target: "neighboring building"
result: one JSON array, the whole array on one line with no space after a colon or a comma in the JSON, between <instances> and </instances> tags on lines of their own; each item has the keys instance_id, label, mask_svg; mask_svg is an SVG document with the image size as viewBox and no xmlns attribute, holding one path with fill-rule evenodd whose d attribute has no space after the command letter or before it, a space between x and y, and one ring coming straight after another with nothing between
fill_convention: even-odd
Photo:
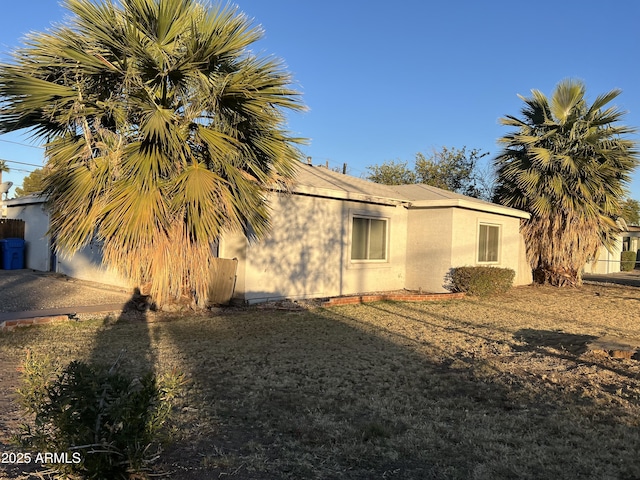
<instances>
[{"instance_id":1,"label":"neighboring building","mask_svg":"<svg viewBox=\"0 0 640 480\"><path fill-rule=\"evenodd\" d=\"M601 246L596 257L586 264L583 269L583 274L606 274L617 273L621 271L621 253L623 250L623 240L621 235L616 240L613 248L609 250L603 246Z\"/></svg>"},{"instance_id":2,"label":"neighboring building","mask_svg":"<svg viewBox=\"0 0 640 480\"><path fill-rule=\"evenodd\" d=\"M331 171L325 168L300 164L295 183L289 192L271 192L271 227L270 235L260 241L250 242L242 235L224 235L218 243L218 255L223 258L236 258L238 262L234 297L238 302L255 303L269 300L313 298L402 289L442 292L446 291L447 275L453 266L486 265L510 268L516 272L515 285L531 284L531 270L526 260L524 243L519 231L520 221L528 217L528 213L424 185L386 186ZM26 268L64 273L70 276L122 286L125 282L102 267L100 245L92 244L71 258L56 258L46 233L49 221L43 198L30 196L7 201L8 217L25 219Z\"/></svg>"},{"instance_id":3,"label":"neighboring building","mask_svg":"<svg viewBox=\"0 0 640 480\"><path fill-rule=\"evenodd\" d=\"M640 267L640 226L636 225L627 225L621 233L617 237L612 249L608 250L604 247L600 247L598 254L593 260L585 265L582 273L589 274L599 274L616 273L620 272L620 262L622 252L631 251L636 253L636 263L635 268Z\"/></svg>"},{"instance_id":4,"label":"neighboring building","mask_svg":"<svg viewBox=\"0 0 640 480\"><path fill-rule=\"evenodd\" d=\"M8 218L25 220L25 267L35 270L60 273L75 278L119 286L129 286L126 280L107 268L102 263L102 250L100 244L95 240L72 256L61 256L54 253L52 238L47 234L49 227L49 214L46 203L46 198L39 195L30 195L4 201Z\"/></svg>"},{"instance_id":5,"label":"neighboring building","mask_svg":"<svg viewBox=\"0 0 640 480\"><path fill-rule=\"evenodd\" d=\"M19 219L25 221L25 230L24 234L25 246L25 264L26 268L43 271L50 271L51 263L51 250L50 239L47 234L49 226L49 215L45 207L45 199L39 196L31 195L23 197L3 201L3 215L10 219Z\"/></svg>"},{"instance_id":6,"label":"neighboring building","mask_svg":"<svg viewBox=\"0 0 640 480\"><path fill-rule=\"evenodd\" d=\"M628 225L626 231L622 233L623 251L635 251L637 256L637 260L640 260L640 226L634 225Z\"/></svg>"},{"instance_id":7,"label":"neighboring building","mask_svg":"<svg viewBox=\"0 0 640 480\"><path fill-rule=\"evenodd\" d=\"M584 267L583 272L586 274L604 274L617 273L621 271L621 252L626 251L632 251L636 252L636 268L640 268L640 226L628 225L625 230L621 232L617 238L613 247L610 251L603 247L601 247L596 258L595 258Z\"/></svg>"}]
</instances>

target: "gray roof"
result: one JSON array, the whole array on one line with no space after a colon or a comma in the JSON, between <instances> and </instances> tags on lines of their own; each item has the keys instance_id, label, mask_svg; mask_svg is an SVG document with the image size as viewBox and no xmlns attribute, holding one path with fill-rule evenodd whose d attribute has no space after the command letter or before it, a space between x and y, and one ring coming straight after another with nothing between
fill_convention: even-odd
<instances>
[{"instance_id":1,"label":"gray roof","mask_svg":"<svg viewBox=\"0 0 640 480\"><path fill-rule=\"evenodd\" d=\"M524 218L529 218L529 214L519 210L488 202L423 184L417 184L390 186L377 183L332 171L324 167L299 163L292 191L301 194L358 201L387 205L403 205L408 208L442 208L455 207Z\"/></svg>"},{"instance_id":2,"label":"gray roof","mask_svg":"<svg viewBox=\"0 0 640 480\"><path fill-rule=\"evenodd\" d=\"M407 199L400 195L390 186L376 183L366 180L332 171L325 167L308 165L299 162L292 190L296 193L326 197L393 205L406 203Z\"/></svg>"},{"instance_id":3,"label":"gray roof","mask_svg":"<svg viewBox=\"0 0 640 480\"><path fill-rule=\"evenodd\" d=\"M453 192L435 187L425 184L408 184L404 185L395 185L390 187L396 192L411 201L432 200L455 199L469 199L470 197ZM478 199L473 199L479 202L488 203Z\"/></svg>"}]
</instances>

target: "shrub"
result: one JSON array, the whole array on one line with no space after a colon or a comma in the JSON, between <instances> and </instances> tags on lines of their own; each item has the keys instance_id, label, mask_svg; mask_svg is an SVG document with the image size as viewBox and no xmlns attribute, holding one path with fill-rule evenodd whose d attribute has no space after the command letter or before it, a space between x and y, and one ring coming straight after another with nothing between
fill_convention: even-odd
<instances>
[{"instance_id":1,"label":"shrub","mask_svg":"<svg viewBox=\"0 0 640 480\"><path fill-rule=\"evenodd\" d=\"M636 256L636 251L622 251L621 254L621 271L631 271L635 268Z\"/></svg>"},{"instance_id":2,"label":"shrub","mask_svg":"<svg viewBox=\"0 0 640 480\"><path fill-rule=\"evenodd\" d=\"M62 369L53 365L49 360L28 355L24 367L24 382L18 393L21 402L28 414L35 415L33 426L24 425L24 432L17 438L23 446L41 452L66 453L73 462L50 465L54 471L68 475L99 479L129 478L144 472L160 452L158 437L161 428L170 415L174 398L183 382L182 376L175 373L160 379L150 373L138 378L115 371L118 361L109 369L75 360Z\"/></svg>"},{"instance_id":3,"label":"shrub","mask_svg":"<svg viewBox=\"0 0 640 480\"><path fill-rule=\"evenodd\" d=\"M515 271L507 268L487 267L482 266L478 267L462 267L452 268L449 277L450 282L449 289L455 292L464 292L472 295L483 296L498 293L503 293L509 290L512 286L515 275Z\"/></svg>"}]
</instances>

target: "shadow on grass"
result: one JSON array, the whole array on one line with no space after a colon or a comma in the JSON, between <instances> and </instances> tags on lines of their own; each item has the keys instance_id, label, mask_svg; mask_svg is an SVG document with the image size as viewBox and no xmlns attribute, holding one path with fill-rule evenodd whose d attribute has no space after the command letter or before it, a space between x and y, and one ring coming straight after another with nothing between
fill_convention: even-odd
<instances>
[{"instance_id":1,"label":"shadow on grass","mask_svg":"<svg viewBox=\"0 0 640 480\"><path fill-rule=\"evenodd\" d=\"M487 316L468 318L468 310L445 304L430 307L411 304L381 303L321 310L289 312L253 308L224 310L218 315L155 321L145 312L106 319L101 326L91 322L18 331L1 339L8 349L35 348L50 335L59 335L59 343L51 349L110 365L124 348L127 369L166 371L176 367L189 375L191 381L177 413L176 441L167 448L162 467L175 480L225 477L248 479L316 478L354 479L387 478L419 479L426 478L474 479L640 478L640 429L640 381L635 363L592 363L579 356L588 337L533 328L505 327L509 312L498 318L494 329L491 318L497 307L481 310ZM80 340L88 345L82 349L74 345Z\"/></svg>"},{"instance_id":2,"label":"shadow on grass","mask_svg":"<svg viewBox=\"0 0 640 480\"><path fill-rule=\"evenodd\" d=\"M542 387L526 376L512 375L505 381L497 376L494 364L481 358L460 360L459 352L439 346L429 339L430 330L451 321L445 313L435 322L424 321L418 331L406 331L405 325L418 314L403 317L387 303L375 305L291 313L254 309L215 316L159 324L159 340L171 343L172 361L180 361L192 379L180 430L181 439L170 449L166 464L174 466L173 478L215 478L222 475L261 479L292 478L567 478L567 471L576 478L640 476L640 465L634 452L640 445L640 431L619 417L619 408L603 413L599 407L585 417L582 404L573 393L562 391L546 392L541 403L537 389ZM491 334L471 335L491 344ZM465 335L465 327L452 327L457 334Z\"/></svg>"},{"instance_id":3,"label":"shadow on grass","mask_svg":"<svg viewBox=\"0 0 640 480\"><path fill-rule=\"evenodd\" d=\"M580 356L587 351L587 343L599 337L591 335L570 334L565 332L536 329L521 329L515 332L511 329L493 325L489 320L475 321L469 321L453 315L439 314L422 310L417 304L406 303L401 306L403 312L400 316L408 321L417 323L441 333L451 332L467 338L483 340L498 353L504 348L511 349L516 352L529 352L542 353L547 356L568 361L574 364L588 364L630 379L637 380L638 375L609 362L598 361L594 358L586 359ZM393 302L382 302L363 306L368 308L391 314L399 315L393 306ZM462 355L458 352L457 359L468 362L475 362L474 356ZM524 311L506 308L507 311ZM636 354L633 358L637 360L640 354ZM498 309L493 304L490 309Z\"/></svg>"},{"instance_id":4,"label":"shadow on grass","mask_svg":"<svg viewBox=\"0 0 640 480\"><path fill-rule=\"evenodd\" d=\"M586 352L588 343L598 338L592 335L580 335L554 331L530 329L521 329L514 333L514 338L519 339L526 343L524 347L515 347L524 351L535 350L542 348L548 348L567 353L571 356L580 356Z\"/></svg>"},{"instance_id":5,"label":"shadow on grass","mask_svg":"<svg viewBox=\"0 0 640 480\"><path fill-rule=\"evenodd\" d=\"M102 327L98 330L91 353L88 359L90 363L110 368L114 363L118 362L118 367L135 374L142 375L148 372L154 372L157 366L157 358L152 343L151 333L147 327L147 311L155 309L154 305L149 304L148 297L142 295L136 287L131 297L126 303L118 318L106 317L103 321Z\"/></svg>"}]
</instances>

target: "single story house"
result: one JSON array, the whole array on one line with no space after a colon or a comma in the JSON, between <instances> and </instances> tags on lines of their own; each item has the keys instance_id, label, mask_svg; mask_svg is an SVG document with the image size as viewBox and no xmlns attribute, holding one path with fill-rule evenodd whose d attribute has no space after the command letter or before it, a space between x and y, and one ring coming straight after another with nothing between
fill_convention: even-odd
<instances>
[{"instance_id":1,"label":"single story house","mask_svg":"<svg viewBox=\"0 0 640 480\"><path fill-rule=\"evenodd\" d=\"M218 240L217 253L219 257L238 259L233 299L246 304L282 299L320 298L369 292L406 289L437 293L446 291L447 275L453 266L484 265L511 268L516 272L515 285L531 284L531 269L526 260L524 243L519 231L520 221L528 217L529 213L424 185L387 186L331 171L326 168L300 163L294 184L289 191L274 191L270 193L272 227L268 236L259 241L250 241L241 234L225 234ZM58 258L52 254L51 241L46 234L49 223L44 197L31 196L6 201L8 217L25 219L26 267L31 269L60 272L73 277L123 286L127 283L102 266L100 244L93 243L71 258Z\"/></svg>"},{"instance_id":2,"label":"single story house","mask_svg":"<svg viewBox=\"0 0 640 480\"><path fill-rule=\"evenodd\" d=\"M525 247L519 228L521 219L528 218L527 213L424 185L386 186L332 171L326 168L300 164L295 183L290 193L273 192L271 196L272 215L270 236L253 244L241 235L225 235L219 242L219 256L239 259L234 298L249 303L287 298L294 299L338 296L368 292L406 289L437 293L446 291L447 275L452 267L471 265L487 265L510 268L516 272L515 285L531 284L531 269L526 260Z\"/></svg>"}]
</instances>

